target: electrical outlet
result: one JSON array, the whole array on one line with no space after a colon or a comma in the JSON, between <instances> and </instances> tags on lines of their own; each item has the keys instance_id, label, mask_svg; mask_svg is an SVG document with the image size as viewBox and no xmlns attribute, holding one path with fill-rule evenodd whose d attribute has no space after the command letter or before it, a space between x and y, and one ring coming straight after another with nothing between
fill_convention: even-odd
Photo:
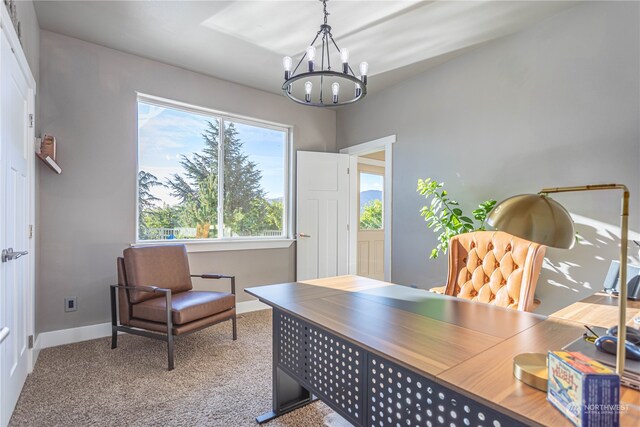
<instances>
[{"instance_id":1,"label":"electrical outlet","mask_svg":"<svg viewBox=\"0 0 640 427\"><path fill-rule=\"evenodd\" d=\"M65 303L65 312L72 312L77 310L77 297L70 297L64 299Z\"/></svg>"}]
</instances>

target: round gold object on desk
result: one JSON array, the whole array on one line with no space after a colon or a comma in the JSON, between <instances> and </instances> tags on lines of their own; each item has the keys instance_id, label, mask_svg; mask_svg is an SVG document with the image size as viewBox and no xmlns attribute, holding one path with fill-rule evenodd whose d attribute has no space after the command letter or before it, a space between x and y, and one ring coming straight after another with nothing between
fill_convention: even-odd
<instances>
[{"instance_id":1,"label":"round gold object on desk","mask_svg":"<svg viewBox=\"0 0 640 427\"><path fill-rule=\"evenodd\" d=\"M547 355L540 353L524 353L517 355L514 359L514 376L521 381L530 386L542 391L547 391L548 370L547 365Z\"/></svg>"}]
</instances>

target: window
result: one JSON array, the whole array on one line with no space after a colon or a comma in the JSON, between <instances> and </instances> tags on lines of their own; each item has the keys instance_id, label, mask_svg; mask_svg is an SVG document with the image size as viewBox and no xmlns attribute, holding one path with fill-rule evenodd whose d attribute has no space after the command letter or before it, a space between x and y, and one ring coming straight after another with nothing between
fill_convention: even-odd
<instances>
[{"instance_id":1,"label":"window","mask_svg":"<svg viewBox=\"0 0 640 427\"><path fill-rule=\"evenodd\" d=\"M360 230L383 230L383 198L384 176L371 173L359 172L360 202Z\"/></svg>"},{"instance_id":2,"label":"window","mask_svg":"<svg viewBox=\"0 0 640 427\"><path fill-rule=\"evenodd\" d=\"M138 240L273 238L286 238L287 198L287 156L289 144L288 128L228 116L201 109L139 96L138 103Z\"/></svg>"}]
</instances>

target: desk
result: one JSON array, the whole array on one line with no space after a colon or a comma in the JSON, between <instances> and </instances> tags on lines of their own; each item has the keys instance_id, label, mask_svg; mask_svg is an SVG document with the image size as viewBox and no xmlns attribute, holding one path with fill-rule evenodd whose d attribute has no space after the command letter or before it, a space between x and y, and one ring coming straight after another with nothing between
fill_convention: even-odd
<instances>
[{"instance_id":1,"label":"desk","mask_svg":"<svg viewBox=\"0 0 640 427\"><path fill-rule=\"evenodd\" d=\"M550 317L563 319L577 322L591 326L597 326L607 328L618 324L618 297L602 292L598 292L582 300L568 306L550 315ZM640 301L634 301L628 300L626 313L627 325L637 327L633 320L634 317L640 315Z\"/></svg>"},{"instance_id":2,"label":"desk","mask_svg":"<svg viewBox=\"0 0 640 427\"><path fill-rule=\"evenodd\" d=\"M548 317L485 305L356 276L341 277L251 288L245 290L273 308L273 411L257 419L263 422L310 403L316 396L353 424L360 426L406 426L450 424L465 425L465 419L472 425L538 425L571 426L570 422L546 401L546 395L517 381L512 374L512 357L521 352L545 352L549 349L558 349L583 334L583 325L557 317ZM621 416L622 425L639 425L640 412L625 411ZM624 388L622 401L640 405L640 393Z\"/></svg>"}]
</instances>

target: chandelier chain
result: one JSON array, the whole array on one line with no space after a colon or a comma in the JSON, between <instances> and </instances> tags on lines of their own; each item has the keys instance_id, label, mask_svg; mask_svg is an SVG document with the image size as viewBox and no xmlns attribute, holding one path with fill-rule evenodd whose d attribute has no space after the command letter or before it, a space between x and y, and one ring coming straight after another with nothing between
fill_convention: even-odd
<instances>
[{"instance_id":1,"label":"chandelier chain","mask_svg":"<svg viewBox=\"0 0 640 427\"><path fill-rule=\"evenodd\" d=\"M326 25L328 21L328 17L329 13L327 11L327 0L321 0L323 4L324 22L325 26Z\"/></svg>"}]
</instances>

